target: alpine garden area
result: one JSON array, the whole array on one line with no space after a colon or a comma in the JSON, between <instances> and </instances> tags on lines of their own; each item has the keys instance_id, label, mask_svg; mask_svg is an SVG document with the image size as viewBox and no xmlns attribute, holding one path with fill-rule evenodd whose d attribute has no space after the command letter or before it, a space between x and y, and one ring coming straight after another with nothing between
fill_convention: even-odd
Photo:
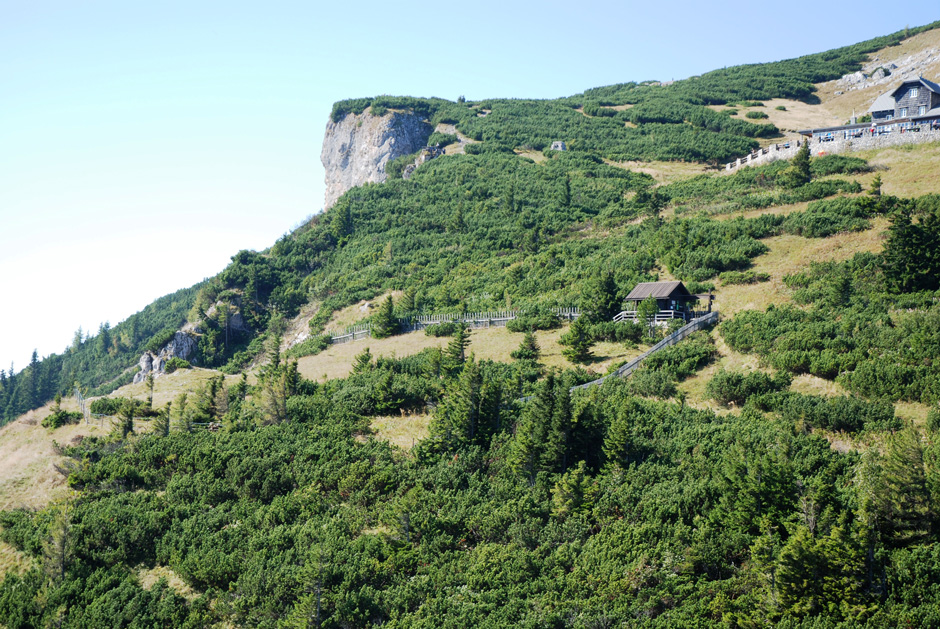
<instances>
[{"instance_id":1,"label":"alpine garden area","mask_svg":"<svg viewBox=\"0 0 940 629\"><path fill-rule=\"evenodd\" d=\"M24 423L53 444L62 492L45 504L0 511L0 627L764 627L940 627L940 292L940 144L809 158L808 147L793 159L724 173L714 167L784 136L774 123L721 111L776 99L820 107L817 85L855 71L872 55L937 28L937 23L835 50L782 62L733 67L667 85L626 83L554 100L451 101L388 96L339 101L330 117L407 111L454 132L437 132L434 142L461 149L421 163L406 179L400 162L385 181L350 188L333 206L261 252L239 251L220 275L161 299L120 324L77 336L70 348L0 377L0 439ZM640 301L634 320L614 322L634 286L680 280L704 311L711 293L721 322L650 355L631 376L574 388L615 371L685 323L656 324L657 300ZM191 360L171 359L164 374L132 384L141 352L159 352L183 328L197 339ZM495 311L515 313L506 328L468 329L459 315ZM372 339L331 343L347 324L370 324ZM82 391L95 430L70 438L86 420L72 397ZM404 328L425 315L442 315L440 323L417 332Z\"/></svg>"}]
</instances>

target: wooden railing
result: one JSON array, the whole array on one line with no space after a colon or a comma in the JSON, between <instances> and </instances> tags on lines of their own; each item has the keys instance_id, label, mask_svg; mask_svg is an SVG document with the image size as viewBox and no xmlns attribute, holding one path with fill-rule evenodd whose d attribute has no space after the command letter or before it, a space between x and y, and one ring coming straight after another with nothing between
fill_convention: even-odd
<instances>
[{"instance_id":1,"label":"wooden railing","mask_svg":"<svg viewBox=\"0 0 940 629\"><path fill-rule=\"evenodd\" d=\"M710 312L693 320L689 323L657 343L648 350L610 374L590 382L572 387L571 391L589 388L601 384L607 380L615 377L619 378L628 376L633 373L647 357L667 347L674 345L696 331L703 329L716 323L718 319L718 312Z\"/></svg>"},{"instance_id":2,"label":"wooden railing","mask_svg":"<svg viewBox=\"0 0 940 629\"><path fill-rule=\"evenodd\" d=\"M654 323L664 322L668 322L675 319L690 320L703 316L708 313L704 312L683 312L672 310L660 310L653 318ZM622 311L612 319L615 322L620 322L631 321L636 322L645 320L635 311Z\"/></svg>"}]
</instances>

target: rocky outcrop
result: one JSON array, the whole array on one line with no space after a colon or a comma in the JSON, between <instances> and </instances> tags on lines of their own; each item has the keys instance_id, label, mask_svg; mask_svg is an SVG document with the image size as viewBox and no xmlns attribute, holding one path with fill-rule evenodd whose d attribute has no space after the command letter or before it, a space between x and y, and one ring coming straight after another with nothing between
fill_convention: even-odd
<instances>
[{"instance_id":1,"label":"rocky outcrop","mask_svg":"<svg viewBox=\"0 0 940 629\"><path fill-rule=\"evenodd\" d=\"M845 75L836 81L836 85L841 88L836 94L877 86L882 86L886 89L899 85L901 82L923 76L929 79L935 79L932 75L940 61L940 48L928 48L909 55L903 55L896 58L888 59L879 56L875 56L863 66L861 70ZM891 52L890 48L882 53Z\"/></svg>"},{"instance_id":2,"label":"rocky outcrop","mask_svg":"<svg viewBox=\"0 0 940 629\"><path fill-rule=\"evenodd\" d=\"M170 341L157 353L147 351L141 357L139 363L139 371L134 375L133 383L142 382L151 372L156 376L164 373L166 363L170 358L175 357L185 360L190 361L196 356L197 342L195 336L179 330Z\"/></svg>"},{"instance_id":3,"label":"rocky outcrop","mask_svg":"<svg viewBox=\"0 0 940 629\"><path fill-rule=\"evenodd\" d=\"M390 111L382 116L374 116L368 110L358 115L350 113L338 122L328 121L321 157L326 173L325 178L326 188L324 209L331 207L341 195L352 188L369 182L380 183L386 180L385 166L388 161L417 151L425 147L432 130L431 125L414 114Z\"/></svg>"}]
</instances>

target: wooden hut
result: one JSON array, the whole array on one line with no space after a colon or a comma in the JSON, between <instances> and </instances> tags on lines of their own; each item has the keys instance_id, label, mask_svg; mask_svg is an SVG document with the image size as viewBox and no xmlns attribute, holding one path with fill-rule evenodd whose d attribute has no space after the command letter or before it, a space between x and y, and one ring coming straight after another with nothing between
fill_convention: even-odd
<instances>
[{"instance_id":1,"label":"wooden hut","mask_svg":"<svg viewBox=\"0 0 940 629\"><path fill-rule=\"evenodd\" d=\"M656 321L678 319L689 320L696 315L694 308L697 303L707 307L707 311L711 312L712 294L691 294L681 281L669 281L665 282L649 282L637 284L625 299L625 310L614 320L636 319L637 304L649 298L655 298L660 311L656 317Z\"/></svg>"}]
</instances>

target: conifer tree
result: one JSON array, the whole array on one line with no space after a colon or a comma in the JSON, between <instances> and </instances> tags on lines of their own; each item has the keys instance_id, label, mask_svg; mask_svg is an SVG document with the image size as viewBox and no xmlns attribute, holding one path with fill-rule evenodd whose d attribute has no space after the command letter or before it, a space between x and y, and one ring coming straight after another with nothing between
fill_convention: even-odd
<instances>
[{"instance_id":1,"label":"conifer tree","mask_svg":"<svg viewBox=\"0 0 940 629\"><path fill-rule=\"evenodd\" d=\"M811 179L810 160L810 151L809 142L805 141L791 161L791 186L796 187L809 183Z\"/></svg>"},{"instance_id":2,"label":"conifer tree","mask_svg":"<svg viewBox=\"0 0 940 629\"><path fill-rule=\"evenodd\" d=\"M584 288L580 301L581 317L587 317L587 323L594 323L611 321L621 310L621 304L614 275L611 271L604 271L591 278Z\"/></svg>"},{"instance_id":3,"label":"conifer tree","mask_svg":"<svg viewBox=\"0 0 940 629\"><path fill-rule=\"evenodd\" d=\"M541 469L552 472L565 472L568 466L568 458L572 426L572 414L569 388L562 378L556 378L552 395L552 412L540 461Z\"/></svg>"},{"instance_id":4,"label":"conifer tree","mask_svg":"<svg viewBox=\"0 0 940 629\"><path fill-rule=\"evenodd\" d=\"M148 392L148 409L152 410L153 406L154 377L152 370L145 378L145 386Z\"/></svg>"},{"instance_id":5,"label":"conifer tree","mask_svg":"<svg viewBox=\"0 0 940 629\"><path fill-rule=\"evenodd\" d=\"M160 437L164 437L169 434L170 426L170 419L172 406L172 402L169 402L164 408L159 411L153 423L153 435Z\"/></svg>"},{"instance_id":6,"label":"conifer tree","mask_svg":"<svg viewBox=\"0 0 940 629\"><path fill-rule=\"evenodd\" d=\"M368 346L363 351L355 356L352 372L356 374L365 373L373 368L373 356Z\"/></svg>"},{"instance_id":7,"label":"conifer tree","mask_svg":"<svg viewBox=\"0 0 940 629\"><path fill-rule=\"evenodd\" d=\"M592 356L591 347L595 344L590 332L590 325L586 317L583 316L576 319L572 324L568 332L561 337L560 343L566 346L562 353L571 361L575 363L585 363L589 362Z\"/></svg>"},{"instance_id":8,"label":"conifer tree","mask_svg":"<svg viewBox=\"0 0 940 629\"><path fill-rule=\"evenodd\" d=\"M510 462L513 467L529 479L530 484L534 483L536 475L541 469L541 463L554 408L555 375L552 371L538 386L532 399L526 403L516 427L516 433L510 456Z\"/></svg>"},{"instance_id":9,"label":"conifer tree","mask_svg":"<svg viewBox=\"0 0 940 629\"><path fill-rule=\"evenodd\" d=\"M452 339L448 344L443 356L443 364L446 370L449 374L453 374L456 370L461 368L465 360L466 349L469 345L469 333L465 325L459 325Z\"/></svg>"},{"instance_id":10,"label":"conifer tree","mask_svg":"<svg viewBox=\"0 0 940 629\"><path fill-rule=\"evenodd\" d=\"M514 360L522 360L537 361L540 356L540 348L533 331L529 330L525 334L523 339L518 349L514 350L510 355Z\"/></svg>"},{"instance_id":11,"label":"conifer tree","mask_svg":"<svg viewBox=\"0 0 940 629\"><path fill-rule=\"evenodd\" d=\"M390 337L397 332L398 324L394 312L394 303L390 294L380 307L374 323L372 327L372 336L378 339Z\"/></svg>"}]
</instances>

